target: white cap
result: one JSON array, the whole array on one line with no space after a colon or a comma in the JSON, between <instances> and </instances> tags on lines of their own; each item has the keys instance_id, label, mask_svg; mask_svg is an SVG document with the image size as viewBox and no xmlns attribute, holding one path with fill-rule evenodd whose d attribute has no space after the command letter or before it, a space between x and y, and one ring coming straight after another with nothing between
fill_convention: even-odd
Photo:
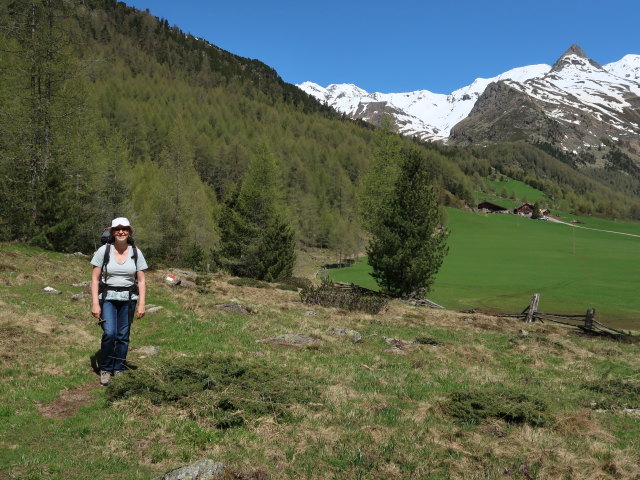
<instances>
[{"instance_id":1,"label":"white cap","mask_svg":"<svg viewBox=\"0 0 640 480\"><path fill-rule=\"evenodd\" d=\"M112 230L115 227L128 227L133 233L133 229L128 219L124 217L120 217L113 219L110 229Z\"/></svg>"}]
</instances>

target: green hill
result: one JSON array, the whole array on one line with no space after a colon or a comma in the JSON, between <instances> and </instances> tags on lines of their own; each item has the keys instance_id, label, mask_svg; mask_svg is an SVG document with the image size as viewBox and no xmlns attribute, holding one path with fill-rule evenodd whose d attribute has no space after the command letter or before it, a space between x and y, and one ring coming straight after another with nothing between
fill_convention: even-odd
<instances>
[{"instance_id":1,"label":"green hill","mask_svg":"<svg viewBox=\"0 0 640 480\"><path fill-rule=\"evenodd\" d=\"M273 69L258 60L239 57L181 31L177 26L113 0L63 1L0 2L0 19L7 27L0 32L0 59L4 65L0 87L0 216L2 240L26 239L35 244L62 251L87 251L95 247L96 232L115 215L128 215L136 224L138 237L152 254L188 265L198 252L216 249L220 206L233 193L257 151L268 150L279 163L279 206L294 223L300 246L329 248L342 252L356 253L363 245L355 207L355 193L372 155L375 134L370 126L349 121L281 79ZM486 178L495 170L545 193L552 209L640 218L640 210L633 185L614 172L601 182L571 168L558 152L523 143L463 148L413 142L429 152L430 168L444 204L456 207L475 203L471 192L482 190Z\"/></svg>"}]
</instances>

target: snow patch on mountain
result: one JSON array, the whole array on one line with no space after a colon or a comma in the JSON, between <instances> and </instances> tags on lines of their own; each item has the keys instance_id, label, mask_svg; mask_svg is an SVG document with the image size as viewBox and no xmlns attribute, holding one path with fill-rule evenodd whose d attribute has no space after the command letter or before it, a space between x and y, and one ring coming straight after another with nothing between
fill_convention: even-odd
<instances>
[{"instance_id":1,"label":"snow patch on mountain","mask_svg":"<svg viewBox=\"0 0 640 480\"><path fill-rule=\"evenodd\" d=\"M629 108L637 108L640 95L640 55L627 55L617 62L601 66L587 57L578 46L574 45L552 66L544 64L515 68L491 78L477 78L474 82L447 95L424 90L402 93L370 93L352 84L332 84L325 88L309 81L297 86L337 110L351 117L375 123L382 114L391 114L400 133L422 139L446 142L453 127L468 116L476 102L490 83L502 81L545 105L546 114L551 118L573 124L579 124L580 111L584 111L600 121L609 122L612 127L627 133L638 133L637 125L627 121L622 114Z\"/></svg>"},{"instance_id":2,"label":"snow patch on mountain","mask_svg":"<svg viewBox=\"0 0 640 480\"><path fill-rule=\"evenodd\" d=\"M624 79L633 81L640 82L640 55L629 54L624 56L621 60L604 65L604 69L610 73Z\"/></svg>"},{"instance_id":3,"label":"snow patch on mountain","mask_svg":"<svg viewBox=\"0 0 640 480\"><path fill-rule=\"evenodd\" d=\"M388 111L402 111L401 115L395 115L400 132L406 135L416 135L422 139L446 141L452 127L467 116L478 98L490 83L502 80L511 80L522 82L532 78L541 77L551 69L550 65L542 64L516 68L491 78L478 78L471 84L455 91L448 95L435 93L425 90L402 93L369 93L353 84L332 84L325 88L312 82L305 82L297 86L304 91L337 110L353 118L369 120L369 114L380 113L381 105ZM377 104L375 109L367 108L371 104Z\"/></svg>"},{"instance_id":4,"label":"snow patch on mountain","mask_svg":"<svg viewBox=\"0 0 640 480\"><path fill-rule=\"evenodd\" d=\"M576 115L589 113L599 120L608 122L610 126L628 133L639 133L621 115L627 109L634 108L634 104L640 96L640 83L615 74L589 60L574 54L563 56L550 72L540 78L535 78L522 82L506 82L511 86L549 106L546 114L556 119L577 124ZM569 110L565 110L563 115L559 115L558 106L568 107L573 114L569 115ZM619 73L626 71L627 65L620 65Z\"/></svg>"}]
</instances>

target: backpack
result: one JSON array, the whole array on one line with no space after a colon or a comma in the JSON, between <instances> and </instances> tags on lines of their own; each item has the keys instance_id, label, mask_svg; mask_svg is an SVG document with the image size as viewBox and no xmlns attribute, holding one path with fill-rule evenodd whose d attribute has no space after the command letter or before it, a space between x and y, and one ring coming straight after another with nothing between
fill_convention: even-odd
<instances>
[{"instance_id":1,"label":"backpack","mask_svg":"<svg viewBox=\"0 0 640 480\"><path fill-rule=\"evenodd\" d=\"M105 228L102 233L101 238L101 245L103 245L110 242L111 238L111 232L109 227L105 227Z\"/></svg>"}]
</instances>

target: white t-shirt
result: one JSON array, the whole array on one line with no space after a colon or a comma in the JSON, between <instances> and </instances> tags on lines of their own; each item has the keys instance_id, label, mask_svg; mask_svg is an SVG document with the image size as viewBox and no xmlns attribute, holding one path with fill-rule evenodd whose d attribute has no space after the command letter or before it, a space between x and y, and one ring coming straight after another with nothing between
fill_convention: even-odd
<instances>
[{"instance_id":1,"label":"white t-shirt","mask_svg":"<svg viewBox=\"0 0 640 480\"><path fill-rule=\"evenodd\" d=\"M126 259L122 264L118 263L115 257L114 252L113 245L105 244L100 247L95 253L90 263L96 267L101 268L103 264L105 251L107 247L111 248L110 252L109 261L106 267L106 283L111 286L118 287L129 287L135 283L136 271L142 271L148 269L146 261L140 249L137 249L138 258L137 261L137 268L132 256L133 249L129 245ZM124 291L120 292L108 290L105 300L129 300L129 291ZM137 300L139 296L132 294L132 300Z\"/></svg>"}]
</instances>

